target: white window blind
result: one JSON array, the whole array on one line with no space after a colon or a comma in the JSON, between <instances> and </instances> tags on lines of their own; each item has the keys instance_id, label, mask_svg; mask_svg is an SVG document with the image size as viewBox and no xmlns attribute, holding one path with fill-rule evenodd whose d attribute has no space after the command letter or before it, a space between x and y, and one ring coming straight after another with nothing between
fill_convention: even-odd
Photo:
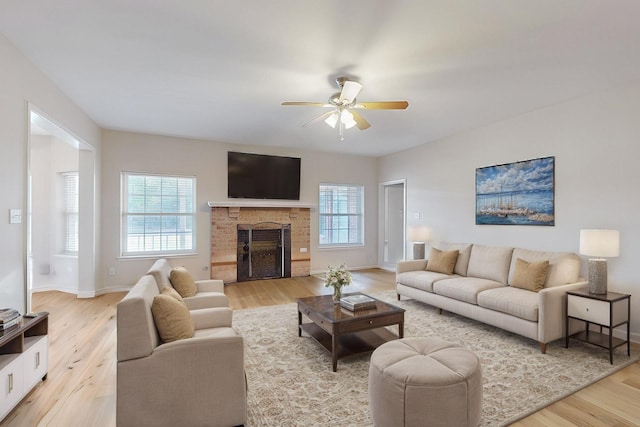
<instances>
[{"instance_id":1,"label":"white window blind","mask_svg":"<svg viewBox=\"0 0 640 427\"><path fill-rule=\"evenodd\" d=\"M364 187L360 185L336 184L320 184L319 191L319 246L356 246L364 244L363 234L364 212Z\"/></svg>"},{"instance_id":2,"label":"white window blind","mask_svg":"<svg viewBox=\"0 0 640 427\"><path fill-rule=\"evenodd\" d=\"M195 212L196 177L190 177L123 173L122 252L122 256L128 256L162 254L182 254L195 252Z\"/></svg>"},{"instance_id":3,"label":"white window blind","mask_svg":"<svg viewBox=\"0 0 640 427\"><path fill-rule=\"evenodd\" d=\"M79 214L79 178L77 172L66 172L61 174L63 181L63 227L64 253L69 254L78 254Z\"/></svg>"}]
</instances>

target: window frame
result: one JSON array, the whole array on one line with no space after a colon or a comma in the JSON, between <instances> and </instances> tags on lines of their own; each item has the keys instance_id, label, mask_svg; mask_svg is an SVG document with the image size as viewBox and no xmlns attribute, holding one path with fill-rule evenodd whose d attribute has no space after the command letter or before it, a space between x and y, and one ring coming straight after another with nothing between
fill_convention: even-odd
<instances>
[{"instance_id":1,"label":"window frame","mask_svg":"<svg viewBox=\"0 0 640 427\"><path fill-rule=\"evenodd\" d=\"M355 184L333 183L322 182L319 184L318 203L318 248L325 248L356 247L363 247L365 243L365 188L363 184ZM323 243L323 229L324 219L328 217L344 217L353 219L355 218L357 222L356 230L357 234L356 242L343 241L327 243ZM324 206L323 199L323 187L336 187L338 191L351 191L358 190L359 205L356 213L340 212L323 212ZM347 233L349 233L350 227L346 227ZM335 228L330 229L335 230Z\"/></svg>"},{"instance_id":2,"label":"window frame","mask_svg":"<svg viewBox=\"0 0 640 427\"><path fill-rule=\"evenodd\" d=\"M121 194L120 257L125 258L144 258L162 256L188 256L197 254L197 226L196 222L197 218L197 176L160 173L140 172L125 171L121 173ZM150 212L146 210L142 212L129 212L129 195L128 182L131 177L147 177L163 179L186 179L191 180L191 211L177 212L170 211L164 212ZM133 251L128 249L128 239L130 234L128 228L128 219L131 217L151 217L182 217L191 220L191 233L184 234L183 237L190 236L191 242L191 248L169 249L156 249ZM161 241L164 237L172 235L170 233L164 234L161 229L160 233L142 233L143 238L148 235L158 235Z\"/></svg>"},{"instance_id":3,"label":"window frame","mask_svg":"<svg viewBox=\"0 0 640 427\"><path fill-rule=\"evenodd\" d=\"M79 249L79 171L70 171L68 172L60 172L62 183L62 254L65 255L77 256ZM69 191L72 184L75 191ZM72 245L75 249L71 248ZM69 197L73 197L73 200Z\"/></svg>"}]
</instances>

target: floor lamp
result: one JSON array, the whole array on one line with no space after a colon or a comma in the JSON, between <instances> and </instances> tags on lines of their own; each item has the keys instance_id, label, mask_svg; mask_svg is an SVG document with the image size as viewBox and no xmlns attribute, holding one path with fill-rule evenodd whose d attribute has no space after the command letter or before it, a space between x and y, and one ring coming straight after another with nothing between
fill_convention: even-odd
<instances>
[{"instance_id":1,"label":"floor lamp","mask_svg":"<svg viewBox=\"0 0 640 427\"><path fill-rule=\"evenodd\" d=\"M606 257L617 257L619 254L619 230L588 229L580 230L580 254L595 257L588 260L589 290L590 293L600 295L607 293L607 262Z\"/></svg>"}]
</instances>

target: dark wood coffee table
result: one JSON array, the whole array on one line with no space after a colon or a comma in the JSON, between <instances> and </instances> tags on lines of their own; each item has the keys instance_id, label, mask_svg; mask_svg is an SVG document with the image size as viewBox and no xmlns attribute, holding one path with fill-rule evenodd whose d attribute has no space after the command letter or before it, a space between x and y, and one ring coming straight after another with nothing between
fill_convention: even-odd
<instances>
[{"instance_id":1,"label":"dark wood coffee table","mask_svg":"<svg viewBox=\"0 0 640 427\"><path fill-rule=\"evenodd\" d=\"M313 338L332 354L333 371L336 372L338 359L359 353L371 351L387 341L403 337L404 329L404 309L392 305L376 299L376 308L350 311L333 302L331 295L320 296L297 299L298 313L298 335L302 336L303 331ZM398 324L398 336L383 327ZM302 324L303 314L313 322Z\"/></svg>"}]
</instances>

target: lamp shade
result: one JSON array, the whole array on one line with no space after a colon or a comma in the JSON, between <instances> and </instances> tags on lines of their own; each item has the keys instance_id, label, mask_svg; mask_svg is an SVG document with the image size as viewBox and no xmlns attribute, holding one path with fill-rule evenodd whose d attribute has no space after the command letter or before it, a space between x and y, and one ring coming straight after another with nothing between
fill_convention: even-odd
<instances>
[{"instance_id":1,"label":"lamp shade","mask_svg":"<svg viewBox=\"0 0 640 427\"><path fill-rule=\"evenodd\" d=\"M588 256L592 256L604 258L607 257L615 257L619 256L619 230L592 229L584 229L580 231L580 254Z\"/></svg>"},{"instance_id":2,"label":"lamp shade","mask_svg":"<svg viewBox=\"0 0 640 427\"><path fill-rule=\"evenodd\" d=\"M430 239L430 229L425 226L418 226L414 227L410 227L408 231L408 236L410 241L415 242L428 242Z\"/></svg>"}]
</instances>

